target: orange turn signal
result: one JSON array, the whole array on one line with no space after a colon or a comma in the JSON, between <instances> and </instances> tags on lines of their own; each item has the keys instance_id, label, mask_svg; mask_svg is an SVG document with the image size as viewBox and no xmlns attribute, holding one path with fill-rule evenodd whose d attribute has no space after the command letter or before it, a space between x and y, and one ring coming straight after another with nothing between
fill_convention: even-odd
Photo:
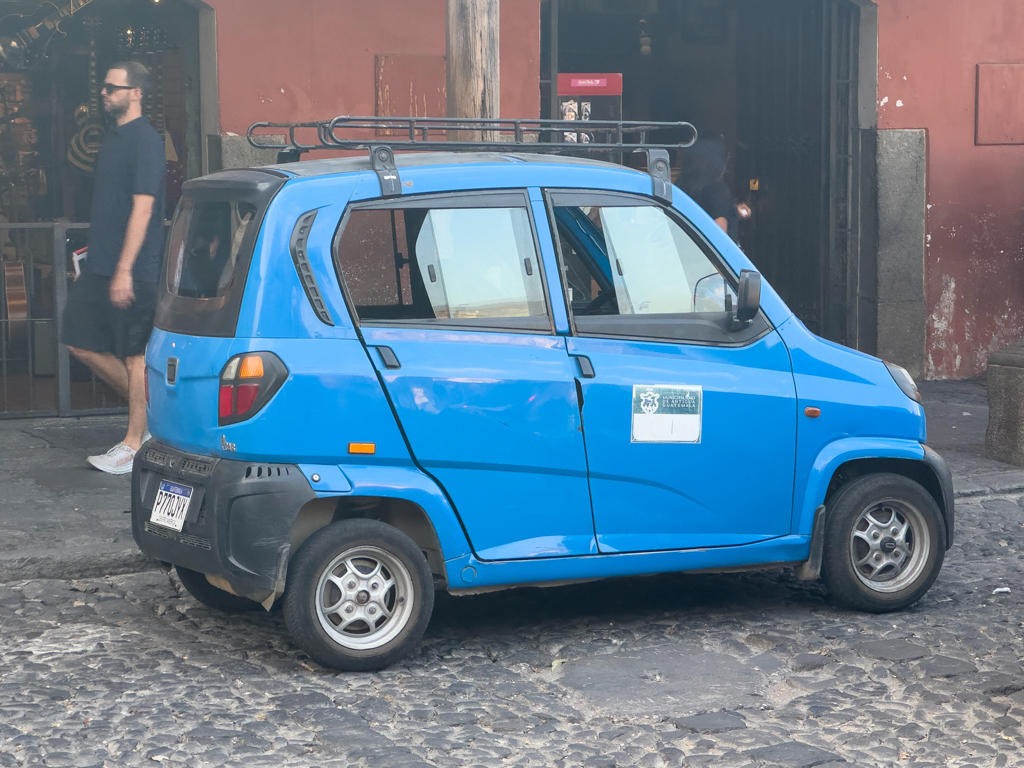
<instances>
[{"instance_id":1,"label":"orange turn signal","mask_svg":"<svg viewBox=\"0 0 1024 768\"><path fill-rule=\"evenodd\" d=\"M371 455L375 454L376 448L375 443L359 442L350 442L348 445L348 450L350 454L354 454Z\"/></svg>"},{"instance_id":2,"label":"orange turn signal","mask_svg":"<svg viewBox=\"0 0 1024 768\"><path fill-rule=\"evenodd\" d=\"M820 417L821 413L820 409L816 407L806 407L804 411L805 415L810 418L816 418Z\"/></svg>"},{"instance_id":3,"label":"orange turn signal","mask_svg":"<svg viewBox=\"0 0 1024 768\"><path fill-rule=\"evenodd\" d=\"M242 362L239 374L239 378L245 379L248 378L262 378L264 375L263 359L259 356L254 355L245 357Z\"/></svg>"}]
</instances>

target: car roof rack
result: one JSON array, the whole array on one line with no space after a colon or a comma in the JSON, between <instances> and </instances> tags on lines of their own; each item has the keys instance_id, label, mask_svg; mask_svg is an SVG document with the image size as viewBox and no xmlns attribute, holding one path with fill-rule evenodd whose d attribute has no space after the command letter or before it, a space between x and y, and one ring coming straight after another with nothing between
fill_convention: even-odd
<instances>
[{"instance_id":1,"label":"car roof rack","mask_svg":"<svg viewBox=\"0 0 1024 768\"><path fill-rule=\"evenodd\" d=\"M599 152L645 152L654 187L654 197L671 202L669 150L686 149L697 140L697 129L689 122L517 119L495 118L363 117L343 116L321 122L255 122L247 130L247 140L254 148L278 151L278 162L296 162L305 151L368 149L372 168L378 174L384 197L402 195L402 186L394 160L394 151L523 151L534 153L578 155ZM651 134L677 136L679 142L651 141ZM315 137L315 143L299 140L304 136ZM286 139L280 141L283 128Z\"/></svg>"}]
</instances>

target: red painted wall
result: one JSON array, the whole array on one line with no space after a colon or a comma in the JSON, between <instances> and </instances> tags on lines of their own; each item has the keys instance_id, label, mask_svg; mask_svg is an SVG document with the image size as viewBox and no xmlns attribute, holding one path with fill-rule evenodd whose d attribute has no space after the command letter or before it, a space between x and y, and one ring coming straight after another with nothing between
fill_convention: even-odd
<instances>
[{"instance_id":1,"label":"red painted wall","mask_svg":"<svg viewBox=\"0 0 1024 768\"><path fill-rule=\"evenodd\" d=\"M255 121L314 121L342 114L373 115L375 108L375 55L384 54L445 56L445 0L291 0L206 0L216 12L221 131L242 134ZM539 69L540 17L539 0L502 0L500 14L500 80L502 117L539 117Z\"/></svg>"},{"instance_id":2,"label":"red painted wall","mask_svg":"<svg viewBox=\"0 0 1024 768\"><path fill-rule=\"evenodd\" d=\"M978 63L1024 62L1024 2L1012 0L877 0L879 11L879 128L925 128L928 133L928 162L925 285L928 314L926 373L927 378L966 378L984 373L988 352L1024 337L1024 145L975 146L976 71ZM1020 105L1019 118L1024 122L1024 104Z\"/></svg>"}]
</instances>

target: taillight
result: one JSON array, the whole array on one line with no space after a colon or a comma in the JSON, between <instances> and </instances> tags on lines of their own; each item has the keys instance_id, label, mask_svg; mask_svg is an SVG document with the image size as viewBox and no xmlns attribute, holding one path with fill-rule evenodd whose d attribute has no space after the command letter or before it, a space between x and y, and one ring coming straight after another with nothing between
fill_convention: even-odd
<instances>
[{"instance_id":1,"label":"taillight","mask_svg":"<svg viewBox=\"0 0 1024 768\"><path fill-rule=\"evenodd\" d=\"M225 365L221 372L218 400L219 425L223 426L246 420L256 414L271 398L283 384L288 375L287 369L277 356L268 352L254 352L233 356Z\"/></svg>"}]
</instances>

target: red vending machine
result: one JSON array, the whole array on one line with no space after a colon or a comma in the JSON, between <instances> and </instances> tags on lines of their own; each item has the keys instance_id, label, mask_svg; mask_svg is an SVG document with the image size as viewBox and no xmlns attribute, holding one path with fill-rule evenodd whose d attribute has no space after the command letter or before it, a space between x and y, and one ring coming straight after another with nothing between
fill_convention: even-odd
<instances>
[{"instance_id":1,"label":"red vending machine","mask_svg":"<svg viewBox=\"0 0 1024 768\"><path fill-rule=\"evenodd\" d=\"M558 90L559 118L563 120L611 120L618 121L622 119L622 73L559 73L558 78ZM562 142L573 143L589 143L594 141L593 133L565 131L562 137Z\"/></svg>"}]
</instances>

